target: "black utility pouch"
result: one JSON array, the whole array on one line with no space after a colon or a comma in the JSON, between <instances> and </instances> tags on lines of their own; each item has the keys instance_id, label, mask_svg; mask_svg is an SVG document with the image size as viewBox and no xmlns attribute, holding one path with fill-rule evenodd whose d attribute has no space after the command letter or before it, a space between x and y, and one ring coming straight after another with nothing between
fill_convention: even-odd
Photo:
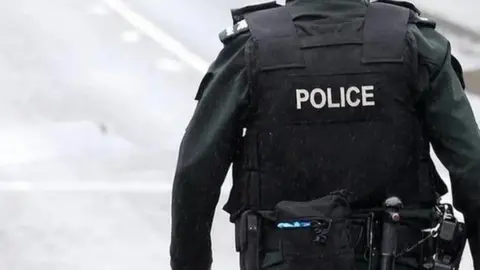
<instances>
[{"instance_id":1,"label":"black utility pouch","mask_svg":"<svg viewBox=\"0 0 480 270\"><path fill-rule=\"evenodd\" d=\"M343 196L339 194L332 194L316 200L305 202L301 202L283 201L277 204L275 209L277 220L277 225L281 242L281 248L286 265L288 270L347 270L354 269L355 256L354 255L354 247L351 242L350 237L350 229L349 218L352 213L347 199Z\"/></svg>"}]
</instances>

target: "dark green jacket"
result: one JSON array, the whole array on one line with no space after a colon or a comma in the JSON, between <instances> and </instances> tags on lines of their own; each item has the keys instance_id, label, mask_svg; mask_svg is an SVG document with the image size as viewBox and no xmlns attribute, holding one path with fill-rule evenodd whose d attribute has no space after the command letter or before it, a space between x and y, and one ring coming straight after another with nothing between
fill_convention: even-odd
<instances>
[{"instance_id":1,"label":"dark green jacket","mask_svg":"<svg viewBox=\"0 0 480 270\"><path fill-rule=\"evenodd\" d=\"M242 134L242 122L249 99L244 54L245 45L250 37L249 31L244 31L225 42L225 46L209 69L201 84L197 94L198 104L184 137L181 145L173 188L172 207L171 264L173 270L208 270L211 264L212 258L210 233L214 214L219 198L220 190L232 161L238 140ZM450 51L450 44L447 39L433 29L412 23L409 28L410 41L418 47L420 64L425 67L419 83L421 86L417 96L419 107L424 108L424 117L433 147L437 155L450 173L453 195L456 208L464 213L468 222L471 247L476 258L479 244L476 221L480 207L480 134L470 104L459 80L452 66ZM301 25L303 21L332 17L360 17L365 15L366 3L362 0L296 0L287 3L296 24ZM476 263L480 265L480 258Z\"/></svg>"}]
</instances>

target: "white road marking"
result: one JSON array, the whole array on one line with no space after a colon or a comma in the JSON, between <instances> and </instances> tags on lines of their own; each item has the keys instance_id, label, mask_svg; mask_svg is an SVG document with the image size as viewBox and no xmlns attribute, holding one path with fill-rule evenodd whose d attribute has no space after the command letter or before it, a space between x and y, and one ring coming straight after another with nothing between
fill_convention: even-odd
<instances>
[{"instance_id":1,"label":"white road marking","mask_svg":"<svg viewBox=\"0 0 480 270\"><path fill-rule=\"evenodd\" d=\"M161 70L171 71L174 72L178 72L182 71L182 65L180 62L173 59L165 58L161 58L163 59L159 59L156 63L156 67Z\"/></svg>"},{"instance_id":2,"label":"white road marking","mask_svg":"<svg viewBox=\"0 0 480 270\"><path fill-rule=\"evenodd\" d=\"M147 193L169 193L172 189L172 183L157 181L159 182L149 181L120 181L116 182L112 181L67 181L43 181L39 182L31 181L0 181L0 192L8 191L9 192L15 191L20 192L40 192L57 191L66 192L70 191L75 192L124 192Z\"/></svg>"},{"instance_id":3,"label":"white road marking","mask_svg":"<svg viewBox=\"0 0 480 270\"><path fill-rule=\"evenodd\" d=\"M0 181L0 192L110 192L133 193L152 193L171 194L173 185L174 184L162 181L103 181L67 181ZM227 184L221 188L221 198L224 200L228 198L231 186Z\"/></svg>"},{"instance_id":4,"label":"white road marking","mask_svg":"<svg viewBox=\"0 0 480 270\"><path fill-rule=\"evenodd\" d=\"M140 35L138 31L130 30L129 31L125 31L120 34L122 40L128 43L135 43L139 42L140 38Z\"/></svg>"},{"instance_id":5,"label":"white road marking","mask_svg":"<svg viewBox=\"0 0 480 270\"><path fill-rule=\"evenodd\" d=\"M141 32L152 39L166 49L171 52L177 57L190 65L195 69L204 74L208 70L209 64L199 56L190 51L180 42L175 39L146 19L137 13L133 11L121 0L104 0L105 3Z\"/></svg>"}]
</instances>

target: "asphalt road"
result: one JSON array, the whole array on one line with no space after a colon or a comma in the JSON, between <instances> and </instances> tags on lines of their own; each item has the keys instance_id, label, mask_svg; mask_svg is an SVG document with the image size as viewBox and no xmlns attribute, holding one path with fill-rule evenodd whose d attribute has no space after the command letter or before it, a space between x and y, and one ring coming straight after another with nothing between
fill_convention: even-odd
<instances>
[{"instance_id":1,"label":"asphalt road","mask_svg":"<svg viewBox=\"0 0 480 270\"><path fill-rule=\"evenodd\" d=\"M0 13L0 98L0 163L0 270L95 270L168 269L170 186L181 136L194 109L193 97L205 69L222 47L216 35L231 23L228 9L259 1L232 1L210 0L202 2L189 0L164 1L150 0L17 0L4 2ZM224 213L218 210L213 231L215 270L236 269L236 255L233 251L233 229ZM480 111L480 102L474 100L474 104Z\"/></svg>"},{"instance_id":2,"label":"asphalt road","mask_svg":"<svg viewBox=\"0 0 480 270\"><path fill-rule=\"evenodd\" d=\"M0 18L0 83L3 89L0 93L0 132L2 157L0 161L0 251L0 269L12 270L95 269L167 269L169 233L169 188L180 137L194 107L192 96L202 75L138 30L102 1L68 0L22 0L4 2Z\"/></svg>"}]
</instances>

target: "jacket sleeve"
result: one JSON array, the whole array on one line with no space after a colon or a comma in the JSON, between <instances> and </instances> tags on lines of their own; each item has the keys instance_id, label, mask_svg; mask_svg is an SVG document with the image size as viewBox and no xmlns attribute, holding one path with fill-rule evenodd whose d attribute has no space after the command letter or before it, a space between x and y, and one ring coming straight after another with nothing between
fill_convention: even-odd
<instances>
[{"instance_id":1,"label":"jacket sleeve","mask_svg":"<svg viewBox=\"0 0 480 270\"><path fill-rule=\"evenodd\" d=\"M221 188L232 160L236 142L241 134L240 120L243 107L246 101L247 87L246 71L244 63L244 47L249 35L243 34L228 43L211 66L201 83L196 97L198 104L181 143L172 194L172 218L170 254L171 258L171 266L173 270L209 270L212 262L211 240L210 233L214 214L219 198Z\"/></svg>"},{"instance_id":2,"label":"jacket sleeve","mask_svg":"<svg viewBox=\"0 0 480 270\"><path fill-rule=\"evenodd\" d=\"M480 133L468 98L462 86L462 76L458 72L458 68L454 69L455 60L451 55L450 44L446 39L433 29L422 29L417 34L417 42L421 60L421 69L426 74L422 93L421 104L424 109L424 119L431 142L435 152L443 164L449 171L452 188L453 201L456 208L465 215L470 246L476 267L476 269L480 269L480 244L478 236L479 228L478 223L480 216Z\"/></svg>"}]
</instances>

